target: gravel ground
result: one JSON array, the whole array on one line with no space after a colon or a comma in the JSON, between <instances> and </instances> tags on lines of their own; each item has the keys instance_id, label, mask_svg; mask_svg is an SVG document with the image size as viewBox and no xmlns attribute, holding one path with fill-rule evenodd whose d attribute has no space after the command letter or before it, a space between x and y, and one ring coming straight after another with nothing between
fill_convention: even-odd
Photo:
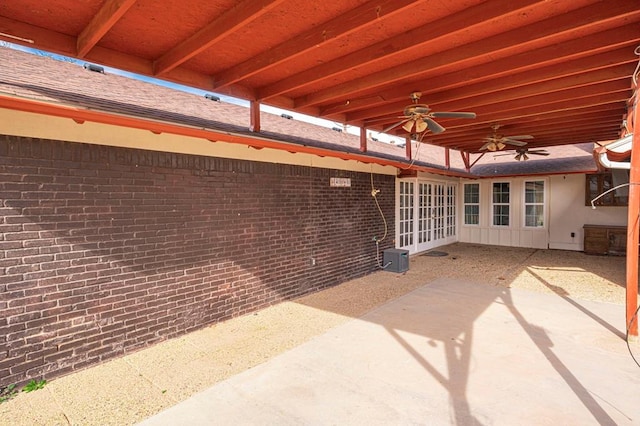
<instances>
[{"instance_id":1,"label":"gravel ground","mask_svg":"<svg viewBox=\"0 0 640 426\"><path fill-rule=\"evenodd\" d=\"M557 294L561 296L625 305L625 257L590 256L577 252L516 248L455 243L438 249L448 254L440 257L421 255L411 257L409 271L400 274L382 271L291 301L279 304L261 311L212 326L50 382L41 391L20 394L8 402L0 404L0 424L23 425L118 425L133 424L223 380L297 346L352 318L359 317L373 308L403 295L440 277L462 278L483 285L501 286Z\"/></svg>"}]
</instances>

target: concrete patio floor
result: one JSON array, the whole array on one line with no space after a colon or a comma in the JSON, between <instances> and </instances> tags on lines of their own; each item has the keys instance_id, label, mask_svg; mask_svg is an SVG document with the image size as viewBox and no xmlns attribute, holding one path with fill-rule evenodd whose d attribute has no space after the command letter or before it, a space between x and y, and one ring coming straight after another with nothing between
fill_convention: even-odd
<instances>
[{"instance_id":1,"label":"concrete patio floor","mask_svg":"<svg viewBox=\"0 0 640 426\"><path fill-rule=\"evenodd\" d=\"M491 425L551 425L568 424L619 425L640 423L640 368L634 364L623 342L623 326L618 305L581 301L522 290L483 286L456 279L438 279L357 319L340 326L276 358L214 386L180 404L145 421L141 425L313 425Z\"/></svg>"},{"instance_id":2,"label":"concrete patio floor","mask_svg":"<svg viewBox=\"0 0 640 426\"><path fill-rule=\"evenodd\" d=\"M382 271L312 294L193 332L54 380L37 392L22 393L0 406L0 424L23 425L71 425L188 424L552 424L640 424L638 397L640 371L629 354L624 340L624 302L625 258L587 255L577 252L456 244L437 249L450 253L445 257L411 256L410 270L401 274ZM638 358L640 346L634 343L632 349Z\"/></svg>"}]
</instances>

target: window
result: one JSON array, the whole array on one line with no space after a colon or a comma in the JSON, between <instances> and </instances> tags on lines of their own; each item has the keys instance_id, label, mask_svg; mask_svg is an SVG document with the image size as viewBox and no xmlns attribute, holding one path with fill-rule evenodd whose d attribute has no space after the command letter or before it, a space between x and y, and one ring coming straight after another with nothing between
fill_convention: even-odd
<instances>
[{"instance_id":1,"label":"window","mask_svg":"<svg viewBox=\"0 0 640 426\"><path fill-rule=\"evenodd\" d=\"M464 205L464 225L479 225L479 203L480 199L479 194L479 190L480 186L479 183L464 183L464 197L463 201Z\"/></svg>"},{"instance_id":2,"label":"window","mask_svg":"<svg viewBox=\"0 0 640 426\"><path fill-rule=\"evenodd\" d=\"M447 211L446 218L446 237L452 237L456 235L456 193L457 185L447 185Z\"/></svg>"},{"instance_id":3,"label":"window","mask_svg":"<svg viewBox=\"0 0 640 426\"><path fill-rule=\"evenodd\" d=\"M414 197L414 182L404 182L400 182L400 189L399 193L400 197L399 202L399 239L400 247L405 247L413 244L414 204L413 205Z\"/></svg>"},{"instance_id":4,"label":"window","mask_svg":"<svg viewBox=\"0 0 640 426\"><path fill-rule=\"evenodd\" d=\"M591 206L591 201L608 190L624 182L628 182L628 175L624 175L629 171L616 171L616 174L608 173L586 174L586 180L585 205ZM628 187L622 187L603 196L595 201L594 205L601 206L624 206L628 205Z\"/></svg>"},{"instance_id":5,"label":"window","mask_svg":"<svg viewBox=\"0 0 640 426\"><path fill-rule=\"evenodd\" d=\"M510 222L510 183L506 182L494 182L493 186L492 196L493 226L509 226Z\"/></svg>"},{"instance_id":6,"label":"window","mask_svg":"<svg viewBox=\"0 0 640 426\"><path fill-rule=\"evenodd\" d=\"M525 181L525 227L544 227L544 181Z\"/></svg>"}]
</instances>

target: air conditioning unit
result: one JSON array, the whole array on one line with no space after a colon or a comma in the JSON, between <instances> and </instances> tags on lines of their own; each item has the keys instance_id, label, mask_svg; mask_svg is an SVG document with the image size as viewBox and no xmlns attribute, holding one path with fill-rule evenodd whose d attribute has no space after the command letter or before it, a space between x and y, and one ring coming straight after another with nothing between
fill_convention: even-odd
<instances>
[{"instance_id":1,"label":"air conditioning unit","mask_svg":"<svg viewBox=\"0 0 640 426\"><path fill-rule=\"evenodd\" d=\"M409 270L409 251L402 249L386 249L383 253L383 266L386 271L401 273Z\"/></svg>"}]
</instances>

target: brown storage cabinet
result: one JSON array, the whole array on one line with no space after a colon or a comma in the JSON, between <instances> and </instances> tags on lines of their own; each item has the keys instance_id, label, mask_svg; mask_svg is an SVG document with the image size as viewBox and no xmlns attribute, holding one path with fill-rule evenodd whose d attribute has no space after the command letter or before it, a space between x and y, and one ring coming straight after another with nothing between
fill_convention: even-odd
<instances>
[{"instance_id":1,"label":"brown storage cabinet","mask_svg":"<svg viewBox=\"0 0 640 426\"><path fill-rule=\"evenodd\" d=\"M588 254L626 255L626 248L627 230L626 226L600 225L584 225L584 252Z\"/></svg>"}]
</instances>

